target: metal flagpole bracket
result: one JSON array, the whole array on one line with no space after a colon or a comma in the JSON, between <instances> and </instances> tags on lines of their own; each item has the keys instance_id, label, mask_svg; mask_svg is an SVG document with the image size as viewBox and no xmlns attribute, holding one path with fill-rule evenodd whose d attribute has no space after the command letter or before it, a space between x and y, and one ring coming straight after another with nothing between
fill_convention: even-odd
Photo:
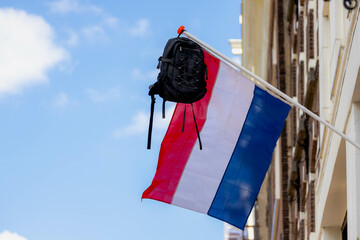
<instances>
[{"instance_id":1,"label":"metal flagpole bracket","mask_svg":"<svg viewBox=\"0 0 360 240\"><path fill-rule=\"evenodd\" d=\"M343 3L345 8L349 10L352 10L356 8L358 3L357 4L357 0L344 0Z\"/></svg>"},{"instance_id":2,"label":"metal flagpole bracket","mask_svg":"<svg viewBox=\"0 0 360 240\"><path fill-rule=\"evenodd\" d=\"M246 74L252 78L247 78L251 81L256 85L265 90L269 91L274 94L281 100L287 102L291 105L301 110L330 129L344 139L360 150L360 145L333 126L299 103L266 81L234 61L217 50L196 37L191 34L182 26L178 29L178 33L181 35L182 34L194 41L204 48L210 51L215 55L219 57L237 69L239 69L241 73ZM181 34L179 32L180 29Z\"/></svg>"},{"instance_id":3,"label":"metal flagpole bracket","mask_svg":"<svg viewBox=\"0 0 360 240\"><path fill-rule=\"evenodd\" d=\"M352 10L356 8L358 4L358 1L356 0L343 0L343 4L346 9L348 10ZM326 2L330 2L330 0L323 0Z\"/></svg>"}]
</instances>

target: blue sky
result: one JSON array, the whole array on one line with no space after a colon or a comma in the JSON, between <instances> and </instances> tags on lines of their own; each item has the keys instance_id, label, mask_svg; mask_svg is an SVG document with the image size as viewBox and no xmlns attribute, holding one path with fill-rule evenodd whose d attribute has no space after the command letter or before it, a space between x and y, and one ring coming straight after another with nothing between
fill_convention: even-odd
<instances>
[{"instance_id":1,"label":"blue sky","mask_svg":"<svg viewBox=\"0 0 360 240\"><path fill-rule=\"evenodd\" d=\"M0 192L0 240L63 240L162 239L203 239L214 240L223 238L223 223L205 215L151 200L141 201L141 194L150 184L155 171L160 143L165 132L173 105L168 103L167 120L160 120L161 104L157 104L152 149L146 151L146 145L150 100L147 94L148 86L156 80L156 66L167 40L176 36L176 30L181 25L185 25L189 32L231 57L228 38L241 38L239 20L240 0L214 1L148 1L34 0L30 1L4 0L0 2Z\"/></svg>"}]
</instances>

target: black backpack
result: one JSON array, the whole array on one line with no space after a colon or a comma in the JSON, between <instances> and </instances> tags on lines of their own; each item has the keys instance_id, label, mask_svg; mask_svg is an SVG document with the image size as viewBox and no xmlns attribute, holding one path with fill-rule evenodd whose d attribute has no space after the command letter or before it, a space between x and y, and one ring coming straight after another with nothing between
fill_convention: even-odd
<instances>
[{"instance_id":1,"label":"black backpack","mask_svg":"<svg viewBox=\"0 0 360 240\"><path fill-rule=\"evenodd\" d=\"M149 94L151 97L151 109L149 127L147 148L151 149L151 138L155 100L155 95L157 94L163 98L162 113L162 117L165 118L165 101L170 101L180 103L191 104L193 112L193 116L199 142L200 150L202 146L193 108L192 103L201 99L206 93L207 68L204 61L204 54L202 49L198 44L187 38L181 37L176 37L168 40L162 56L158 60L159 62L157 67L160 71L156 82L149 87ZM185 113L184 114L183 126L182 131L184 131Z\"/></svg>"}]
</instances>

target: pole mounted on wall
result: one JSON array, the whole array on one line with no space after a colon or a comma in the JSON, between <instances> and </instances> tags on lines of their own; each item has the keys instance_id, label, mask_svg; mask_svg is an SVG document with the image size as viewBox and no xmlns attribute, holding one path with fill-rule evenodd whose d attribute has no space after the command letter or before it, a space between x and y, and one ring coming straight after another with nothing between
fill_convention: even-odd
<instances>
[{"instance_id":1,"label":"pole mounted on wall","mask_svg":"<svg viewBox=\"0 0 360 240\"><path fill-rule=\"evenodd\" d=\"M300 110L307 114L311 117L324 125L345 140L351 144L355 147L360 150L360 144L356 143L353 139L351 139L342 132L329 123L322 119L314 113L284 93L279 90L275 87L258 76L253 73L234 61L218 51L212 47L186 31L184 26L180 26L177 32L179 36L182 34L199 44L201 46L208 50L216 56L224 60L229 64L237 69L242 73L250 76L249 80L253 81L257 86L272 93L279 98Z\"/></svg>"}]
</instances>

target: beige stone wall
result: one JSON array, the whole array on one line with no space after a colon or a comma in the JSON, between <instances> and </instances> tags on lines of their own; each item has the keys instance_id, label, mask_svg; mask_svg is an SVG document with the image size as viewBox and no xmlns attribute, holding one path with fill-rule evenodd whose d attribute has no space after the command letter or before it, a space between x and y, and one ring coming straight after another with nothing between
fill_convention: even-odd
<instances>
[{"instance_id":1,"label":"beige stone wall","mask_svg":"<svg viewBox=\"0 0 360 240\"><path fill-rule=\"evenodd\" d=\"M320 57L320 85L323 89L320 100L321 117L326 119L339 130L345 132L356 141L360 139L355 137L359 135L360 130L356 122L359 118L357 98L360 94L358 87L360 83L360 61L359 54L360 28L359 9L349 11L343 8L342 2L319 3L319 19L321 32L320 45L321 52ZM348 239L355 239L360 236L359 229L360 207L359 188L355 183L359 181L360 171L359 166L360 156L355 148L327 129L321 128L321 140L319 156L319 165L316 177L316 218L316 232L313 239L326 239L330 236L334 239L340 239L341 230L347 221Z\"/></svg>"},{"instance_id":2,"label":"beige stone wall","mask_svg":"<svg viewBox=\"0 0 360 240\"><path fill-rule=\"evenodd\" d=\"M243 52L242 65L284 91L289 95L359 143L360 137L360 20L359 8L348 12L343 6L343 1L299 0L298 9L295 9L295 1L273 0L243 0L242 6L243 20L242 32ZM273 162L259 194L256 207L257 239L342 239L343 229L347 226L348 239L360 238L360 174L360 151L315 121L306 117L302 111L293 109L287 118L286 132L275 151Z\"/></svg>"},{"instance_id":3,"label":"beige stone wall","mask_svg":"<svg viewBox=\"0 0 360 240\"><path fill-rule=\"evenodd\" d=\"M242 65L248 69L264 79L266 79L267 69L267 63L266 65L267 58L269 29L270 11L270 7L271 1L267 0L242 0L242 16L243 20L242 29L243 53L242 58Z\"/></svg>"}]
</instances>

